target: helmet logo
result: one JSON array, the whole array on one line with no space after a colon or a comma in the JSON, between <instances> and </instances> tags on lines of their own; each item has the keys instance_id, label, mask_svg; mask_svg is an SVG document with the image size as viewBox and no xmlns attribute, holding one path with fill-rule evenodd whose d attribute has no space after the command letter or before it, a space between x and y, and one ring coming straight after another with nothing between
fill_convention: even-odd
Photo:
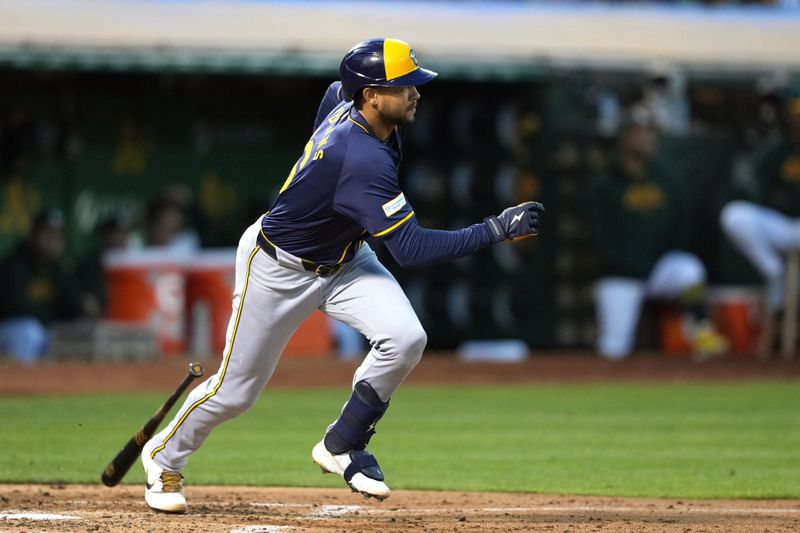
<instances>
[{"instance_id":1,"label":"helmet logo","mask_svg":"<svg viewBox=\"0 0 800 533\"><path fill-rule=\"evenodd\" d=\"M409 49L409 56L413 64L418 67L418 63L415 52L413 49Z\"/></svg>"}]
</instances>

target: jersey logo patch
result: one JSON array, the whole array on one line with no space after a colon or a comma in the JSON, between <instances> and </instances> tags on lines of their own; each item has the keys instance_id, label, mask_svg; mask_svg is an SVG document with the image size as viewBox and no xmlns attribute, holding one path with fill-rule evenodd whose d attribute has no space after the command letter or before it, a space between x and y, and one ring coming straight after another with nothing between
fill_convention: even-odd
<instances>
[{"instance_id":1,"label":"jersey logo patch","mask_svg":"<svg viewBox=\"0 0 800 533\"><path fill-rule=\"evenodd\" d=\"M398 196L382 205L382 208L387 217L390 217L395 214L403 208L407 203L403 193L401 192Z\"/></svg>"}]
</instances>

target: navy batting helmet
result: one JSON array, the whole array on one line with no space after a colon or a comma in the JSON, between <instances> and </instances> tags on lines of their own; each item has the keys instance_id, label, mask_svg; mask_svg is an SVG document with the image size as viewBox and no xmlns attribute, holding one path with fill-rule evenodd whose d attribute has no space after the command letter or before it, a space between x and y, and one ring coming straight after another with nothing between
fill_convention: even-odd
<instances>
[{"instance_id":1,"label":"navy batting helmet","mask_svg":"<svg viewBox=\"0 0 800 533\"><path fill-rule=\"evenodd\" d=\"M419 67L414 50L405 42L395 39L371 39L355 45L344 57L340 66L340 72L343 94L347 101L351 101L359 89L370 86L389 87L405 87L421 85L431 80L437 76L436 72Z\"/></svg>"}]
</instances>

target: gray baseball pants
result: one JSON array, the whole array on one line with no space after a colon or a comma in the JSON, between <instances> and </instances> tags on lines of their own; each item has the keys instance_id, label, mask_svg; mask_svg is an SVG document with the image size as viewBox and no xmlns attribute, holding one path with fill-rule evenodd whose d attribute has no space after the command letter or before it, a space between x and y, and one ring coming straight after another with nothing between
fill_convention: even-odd
<instances>
[{"instance_id":1,"label":"gray baseball pants","mask_svg":"<svg viewBox=\"0 0 800 533\"><path fill-rule=\"evenodd\" d=\"M426 343L426 335L410 303L396 280L380 263L368 245L362 244L353 260L332 276L320 277L303 269L300 259L277 249L277 261L258 248L255 239L261 227L261 218L244 232L237 249L233 311L227 330L225 351L218 372L192 390L171 423L155 436L152 458L163 469L181 471L191 453L198 449L217 425L244 412L254 404L274 371L281 354L293 333L316 308L352 326L366 336L372 348L354 375L353 384L366 380L383 401L387 401L419 361Z\"/></svg>"}]
</instances>

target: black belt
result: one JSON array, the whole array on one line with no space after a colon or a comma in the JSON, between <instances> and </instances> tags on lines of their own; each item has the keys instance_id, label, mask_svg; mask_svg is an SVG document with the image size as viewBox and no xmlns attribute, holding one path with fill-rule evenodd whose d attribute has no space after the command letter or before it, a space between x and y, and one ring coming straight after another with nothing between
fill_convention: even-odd
<instances>
[{"instance_id":1,"label":"black belt","mask_svg":"<svg viewBox=\"0 0 800 533\"><path fill-rule=\"evenodd\" d=\"M332 265L321 265L305 259L301 259L302 266L307 271L312 272L321 277L327 277L332 275L339 271L345 263L341 263ZM276 250L274 245L268 241L262 231L259 231L257 238L257 244L265 253L277 261L278 260Z\"/></svg>"}]
</instances>

